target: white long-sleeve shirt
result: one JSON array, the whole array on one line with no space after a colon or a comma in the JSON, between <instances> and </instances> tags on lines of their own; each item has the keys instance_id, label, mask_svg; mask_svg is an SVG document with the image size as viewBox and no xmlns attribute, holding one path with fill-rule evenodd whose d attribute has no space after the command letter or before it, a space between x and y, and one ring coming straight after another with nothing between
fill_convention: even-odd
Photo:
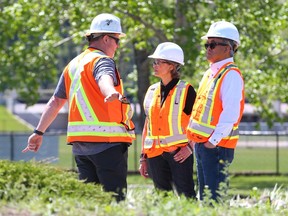
<instances>
[{"instance_id":1,"label":"white long-sleeve shirt","mask_svg":"<svg viewBox=\"0 0 288 216\"><path fill-rule=\"evenodd\" d=\"M242 97L242 91L244 87L243 79L241 77L235 70L230 70L226 75L223 80L222 85L220 91L220 95L222 102L223 110L219 117L219 121L212 135L209 140L213 145L217 145L221 140L223 138L229 135L233 127L233 124L237 122L240 114L240 106L241 100L245 100ZM223 65L229 62L234 62L233 57L214 63L210 65L211 73L209 77L213 78L213 77L219 70Z\"/></svg>"}]
</instances>

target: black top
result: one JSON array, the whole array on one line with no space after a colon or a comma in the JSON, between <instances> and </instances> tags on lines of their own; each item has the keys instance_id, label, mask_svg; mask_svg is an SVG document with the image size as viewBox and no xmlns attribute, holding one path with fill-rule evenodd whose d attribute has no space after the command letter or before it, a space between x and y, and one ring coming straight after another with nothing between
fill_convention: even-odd
<instances>
[{"instance_id":1,"label":"black top","mask_svg":"<svg viewBox=\"0 0 288 216\"><path fill-rule=\"evenodd\" d=\"M192 108L194 104L196 97L196 92L194 88L190 85L188 89L185 105L184 110L182 111L188 115L190 115L192 111ZM172 90L179 81L179 79L172 79L165 87L161 81L161 107L164 102L170 91L171 90Z\"/></svg>"}]
</instances>

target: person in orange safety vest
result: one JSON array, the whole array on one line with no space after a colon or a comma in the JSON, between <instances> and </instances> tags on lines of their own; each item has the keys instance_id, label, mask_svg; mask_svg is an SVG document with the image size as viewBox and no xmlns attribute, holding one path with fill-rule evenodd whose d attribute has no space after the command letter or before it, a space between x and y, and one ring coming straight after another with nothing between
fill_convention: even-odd
<instances>
[{"instance_id":1,"label":"person in orange safety vest","mask_svg":"<svg viewBox=\"0 0 288 216\"><path fill-rule=\"evenodd\" d=\"M234 156L234 152L239 136L238 126L242 116L244 107L244 83L242 75L239 69L234 62L233 57L240 44L239 33L236 27L232 23L224 21L220 21L212 24L207 33L202 39L208 40L205 45L207 58L210 63L210 67L204 75L201 81L197 92L197 96L187 130L187 136L193 145L196 159L200 200L204 198L206 186L211 192L211 198L217 202L220 197L221 183L224 183L224 188L228 188L228 166L232 163Z\"/></svg>"},{"instance_id":2,"label":"person in orange safety vest","mask_svg":"<svg viewBox=\"0 0 288 216\"><path fill-rule=\"evenodd\" d=\"M33 134L29 137L27 146L22 152L32 151L37 152L42 143L42 136L46 130L56 117L60 109L61 109L67 101L69 109L68 114L67 143L72 145L72 149L78 169L79 175L79 179L89 183L101 184L105 191L112 192L117 201L125 199L127 187L127 167L128 147L135 138L134 125L131 120L133 112L127 99L124 95L122 80L114 62L113 58L116 51L119 47L120 38L126 35L122 31L120 19L112 14L103 13L95 17L90 25L90 29L85 36L89 43L89 47L71 61L65 68L61 76L54 94L49 101Z\"/></svg>"},{"instance_id":3,"label":"person in orange safety vest","mask_svg":"<svg viewBox=\"0 0 288 216\"><path fill-rule=\"evenodd\" d=\"M196 198L194 186L193 173L193 152L188 142L186 134L186 129L195 99L196 93L193 87L188 83L180 79L180 66L184 64L184 56L182 48L173 42L165 42L158 45L155 52L148 57L154 59L153 66L154 72L154 76L159 77L161 81L150 86L146 93L144 101L144 107L146 118L142 136L142 151L139 170L142 177L151 177L153 181L154 185L157 190L168 191L173 191L174 186L178 195L183 195L189 198Z\"/></svg>"}]
</instances>

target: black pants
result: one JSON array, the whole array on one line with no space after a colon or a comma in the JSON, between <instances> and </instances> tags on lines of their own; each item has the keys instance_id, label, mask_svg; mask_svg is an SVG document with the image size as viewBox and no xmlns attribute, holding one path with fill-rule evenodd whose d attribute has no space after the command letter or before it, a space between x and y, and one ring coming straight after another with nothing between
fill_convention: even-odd
<instances>
[{"instance_id":1,"label":"black pants","mask_svg":"<svg viewBox=\"0 0 288 216\"><path fill-rule=\"evenodd\" d=\"M149 175L152 177L155 188L166 191L172 191L174 185L176 190L179 195L184 195L188 198L195 198L196 196L194 187L193 172L193 154L188 157L183 163L176 162L173 157L175 153L164 152L162 155L155 157L147 159L148 165Z\"/></svg>"},{"instance_id":2,"label":"black pants","mask_svg":"<svg viewBox=\"0 0 288 216\"><path fill-rule=\"evenodd\" d=\"M78 168L79 176L79 180L85 180L86 183L94 182L103 185L103 189L108 192L114 192L118 195L115 195L116 200L119 201L124 200L127 188L127 169L128 147L126 143L116 146L110 148L104 151L97 154L91 155L76 155L75 160Z\"/></svg>"}]
</instances>

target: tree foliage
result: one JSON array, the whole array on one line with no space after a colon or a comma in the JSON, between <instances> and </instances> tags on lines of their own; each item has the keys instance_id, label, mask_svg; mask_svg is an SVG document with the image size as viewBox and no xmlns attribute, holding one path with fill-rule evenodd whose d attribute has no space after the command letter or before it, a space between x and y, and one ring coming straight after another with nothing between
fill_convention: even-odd
<instances>
[{"instance_id":1,"label":"tree foliage","mask_svg":"<svg viewBox=\"0 0 288 216\"><path fill-rule=\"evenodd\" d=\"M104 12L113 13L121 18L123 28L127 36L122 42L121 48L117 54L117 61L124 78L126 84L141 104L144 94L150 83L157 80L150 75L151 63L147 56L152 53L158 44L165 41L173 41L177 43L183 48L185 56L185 65L182 70L182 78L191 82L197 89L201 76L208 66L201 36L205 34L213 21L224 20L233 22L239 29L241 40L241 45L235 59L244 76L246 86L246 99L251 103L257 106L263 117L271 122L278 118L273 109L273 101L287 102L288 96L287 73L287 35L287 17L288 11L287 1L274 1L270 0L260 1L233 0L228 2L220 0L209 1L205 0L117 0L82 1L74 0L56 0L52 1L38 0L30 0L6 1L2 0L0 22L1 33L0 56L0 92L9 89L16 89L29 105L35 103L39 97L38 88L54 86L58 76L66 63L87 45L83 36L93 18L98 14Z\"/></svg>"}]
</instances>

